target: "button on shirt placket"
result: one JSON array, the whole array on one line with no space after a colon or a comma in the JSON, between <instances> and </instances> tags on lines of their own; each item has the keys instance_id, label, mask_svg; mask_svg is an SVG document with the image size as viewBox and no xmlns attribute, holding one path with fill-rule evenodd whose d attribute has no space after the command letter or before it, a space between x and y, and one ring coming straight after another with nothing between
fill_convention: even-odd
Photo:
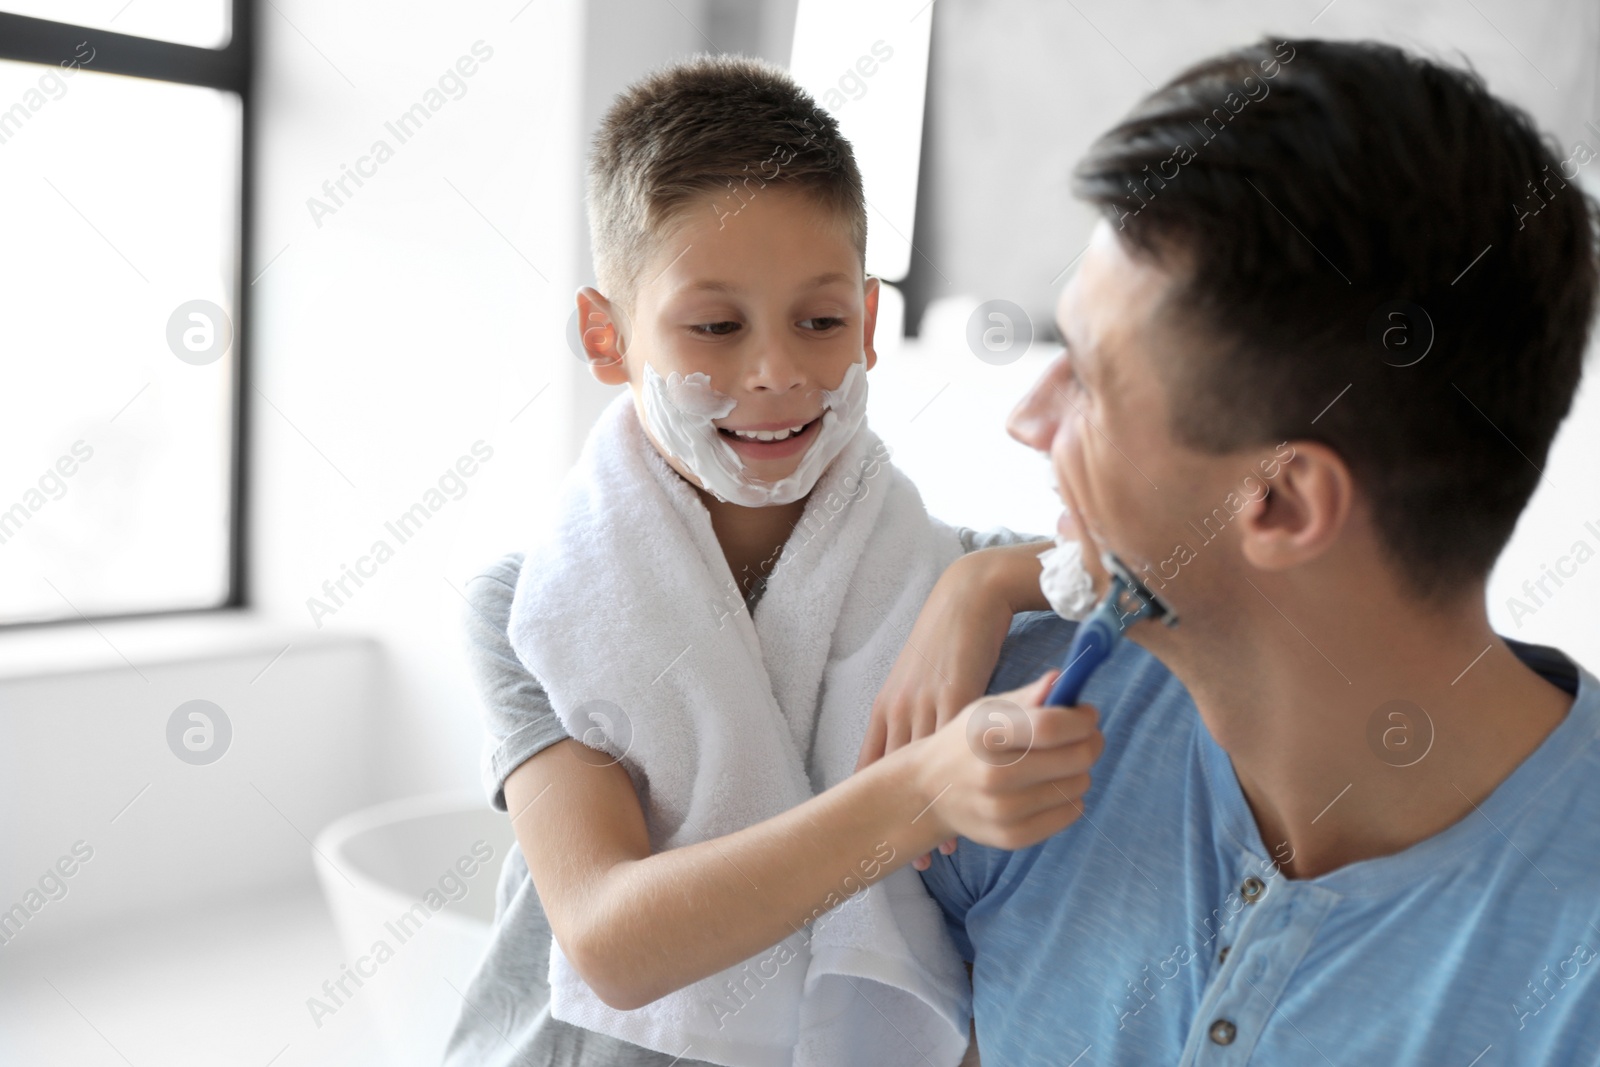
<instances>
[{"instance_id":1,"label":"button on shirt placket","mask_svg":"<svg viewBox=\"0 0 1600 1067\"><path fill-rule=\"evenodd\" d=\"M1193 1020L1181 1065L1185 1067L1214 1067L1248 1064L1264 1029L1273 1025L1291 1029L1277 1010L1278 1001L1335 895L1319 888L1289 883L1280 875L1260 876L1260 858L1245 855L1233 891L1245 905L1230 927L1212 981ZM1315 1052L1307 1047L1306 1057L1315 1060Z\"/></svg>"}]
</instances>

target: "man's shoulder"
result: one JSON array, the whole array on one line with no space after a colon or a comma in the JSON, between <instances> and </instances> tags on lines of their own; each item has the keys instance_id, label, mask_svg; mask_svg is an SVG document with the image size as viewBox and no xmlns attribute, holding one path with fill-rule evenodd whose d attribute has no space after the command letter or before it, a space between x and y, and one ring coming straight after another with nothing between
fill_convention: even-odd
<instances>
[{"instance_id":1,"label":"man's shoulder","mask_svg":"<svg viewBox=\"0 0 1600 1067\"><path fill-rule=\"evenodd\" d=\"M1076 632L1078 623L1061 617L1053 611L1031 611L1014 614L1001 649L988 691L995 692L1017 688L1036 678L1047 669L1061 664Z\"/></svg>"},{"instance_id":2,"label":"man's shoulder","mask_svg":"<svg viewBox=\"0 0 1600 1067\"><path fill-rule=\"evenodd\" d=\"M1200 724L1188 692L1162 663L1135 642L1123 640L1091 677L1082 698L1097 709L1105 745L1092 771L1093 783L1085 806L1102 812L1092 822L1081 820L1036 845L1012 851L964 840L951 856L934 855L923 881L948 912L964 917L969 907L995 908L1029 879L1065 894L1068 883L1108 862L1119 872L1128 859L1114 847L1103 856L1098 849L1105 840L1126 841L1140 833L1182 834L1188 825L1184 820L1158 826L1143 821L1150 811L1181 811L1191 801L1186 792L1195 778L1182 770L1194 756L1193 746L1184 742ZM1048 610L1016 614L1006 637L989 691L1000 692L1023 686L1050 668L1065 665L1078 624Z\"/></svg>"},{"instance_id":3,"label":"man's shoulder","mask_svg":"<svg viewBox=\"0 0 1600 1067\"><path fill-rule=\"evenodd\" d=\"M1132 640L1120 640L1106 661L1091 676L1084 690L1084 701L1095 705L1102 712L1102 730L1106 728L1107 717L1127 707L1148 708L1154 704L1186 711L1192 705L1186 689L1161 661ZM1017 688L1037 679L1046 670L1064 666L1079 623L1063 618L1051 610L1018 613L1013 618L988 690L995 693Z\"/></svg>"},{"instance_id":4,"label":"man's shoulder","mask_svg":"<svg viewBox=\"0 0 1600 1067\"><path fill-rule=\"evenodd\" d=\"M1131 640L1121 640L1084 686L1082 701L1096 708L1105 745L1093 769L1094 797L1124 796L1131 791L1148 802L1172 808L1190 802L1182 795L1190 776L1184 771L1198 751L1189 742L1202 723L1189 693L1175 675L1152 654ZM1078 624L1049 611L1018 613L1003 644L998 665L988 691L992 693L1018 688L1038 678L1047 669L1066 665ZM1020 853L1032 864L1041 845ZM1073 836L1070 830L1057 836L1059 845L1068 843Z\"/></svg>"}]
</instances>

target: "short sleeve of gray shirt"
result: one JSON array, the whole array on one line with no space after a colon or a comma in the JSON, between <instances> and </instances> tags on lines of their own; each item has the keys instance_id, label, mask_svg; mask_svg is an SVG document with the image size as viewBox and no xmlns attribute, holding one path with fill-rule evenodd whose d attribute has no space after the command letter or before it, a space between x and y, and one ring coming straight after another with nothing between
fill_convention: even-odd
<instances>
[{"instance_id":1,"label":"short sleeve of gray shirt","mask_svg":"<svg viewBox=\"0 0 1600 1067\"><path fill-rule=\"evenodd\" d=\"M495 922L491 942L466 993L466 999L444 1053L443 1067L486 1067L536 1063L553 1067L708 1067L712 1065L652 1051L551 1018L547 977L551 930L529 876L520 848L511 848L503 863L497 888ZM494 562L468 584L463 622L469 663L487 732L480 768L482 781L491 807L507 812L504 782L518 766L553 743L570 738L538 681L520 662L507 636L511 605L524 554L514 552ZM999 527L981 531L956 527L965 551L1052 539L1047 535L1021 534Z\"/></svg>"}]
</instances>

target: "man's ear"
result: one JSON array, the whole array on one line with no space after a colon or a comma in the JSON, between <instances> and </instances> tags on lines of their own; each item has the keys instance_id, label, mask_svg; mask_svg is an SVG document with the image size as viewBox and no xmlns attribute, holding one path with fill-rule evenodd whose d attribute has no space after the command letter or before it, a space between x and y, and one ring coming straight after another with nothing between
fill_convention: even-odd
<instances>
[{"instance_id":1,"label":"man's ear","mask_svg":"<svg viewBox=\"0 0 1600 1067\"><path fill-rule=\"evenodd\" d=\"M1309 562L1329 550L1345 532L1355 503L1356 483L1344 459L1332 449L1316 441L1297 441L1278 446L1276 476L1264 479L1268 491L1261 497L1249 501L1236 520L1242 551L1247 562L1263 571L1281 571ZM1290 458L1282 458L1287 448ZM1263 473L1269 461L1263 460Z\"/></svg>"},{"instance_id":2,"label":"man's ear","mask_svg":"<svg viewBox=\"0 0 1600 1067\"><path fill-rule=\"evenodd\" d=\"M876 362L875 335L880 293L880 280L874 276L867 276L865 284L864 317L863 328L863 345L866 358L866 368L870 371Z\"/></svg>"},{"instance_id":3,"label":"man's ear","mask_svg":"<svg viewBox=\"0 0 1600 1067\"><path fill-rule=\"evenodd\" d=\"M608 385L628 384L628 373L623 357L627 342L623 327L625 319L618 307L592 287L582 287L577 292L576 297L581 347L592 373L597 380Z\"/></svg>"}]
</instances>

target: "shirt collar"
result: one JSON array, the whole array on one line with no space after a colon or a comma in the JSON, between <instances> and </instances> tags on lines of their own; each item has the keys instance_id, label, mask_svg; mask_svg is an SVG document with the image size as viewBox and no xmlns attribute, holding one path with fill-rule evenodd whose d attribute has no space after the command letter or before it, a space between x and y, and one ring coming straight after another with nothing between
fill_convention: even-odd
<instances>
[{"instance_id":1,"label":"shirt collar","mask_svg":"<svg viewBox=\"0 0 1600 1067\"><path fill-rule=\"evenodd\" d=\"M1287 885L1311 885L1347 895L1380 895L1402 890L1444 872L1493 842L1508 840L1502 835L1548 785L1561 778L1600 733L1600 679L1555 648L1502 638L1523 663L1576 698L1567 715L1540 745L1467 816L1444 830L1400 852L1349 864L1312 879L1287 880ZM1195 732L1201 765L1208 784L1216 826L1231 838L1233 846L1262 861L1269 855L1227 754L1212 738L1202 718Z\"/></svg>"}]
</instances>

